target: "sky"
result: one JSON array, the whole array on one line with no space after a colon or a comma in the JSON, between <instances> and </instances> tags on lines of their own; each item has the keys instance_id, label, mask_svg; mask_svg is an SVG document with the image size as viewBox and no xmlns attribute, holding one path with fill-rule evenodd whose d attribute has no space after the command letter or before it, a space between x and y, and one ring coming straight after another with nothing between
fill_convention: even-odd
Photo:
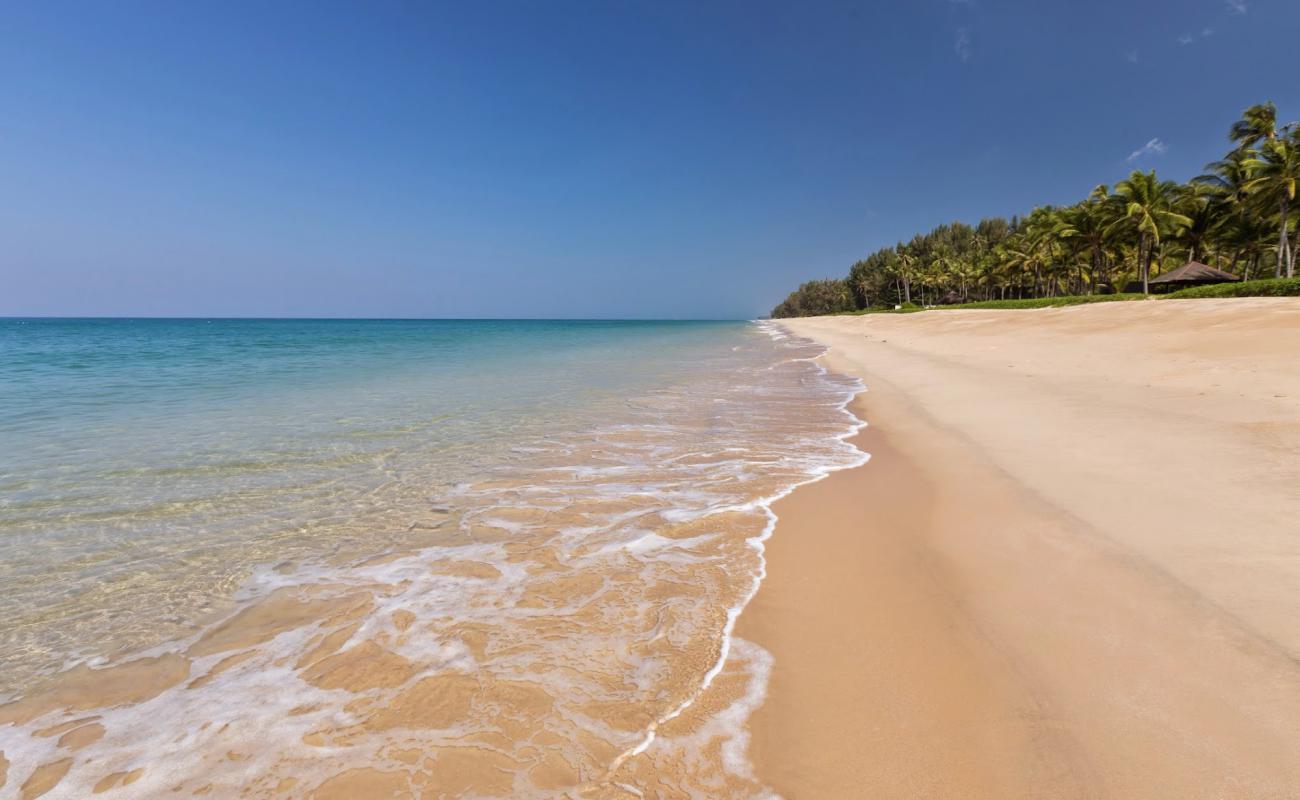
<instances>
[{"instance_id":1,"label":"sky","mask_svg":"<svg viewBox=\"0 0 1300 800\"><path fill-rule=\"evenodd\" d=\"M844 275L854 260L942 223L1026 212L1038 204L1072 202L1137 168L1184 181L1227 150L1227 126L1250 104L1273 99L1284 121L1300 117L1300 85L1293 66L1300 2L1285 0L899 0L888 2L362 2L66 2L8 3L0 20L0 316L211 316L747 318L766 313L803 279Z\"/></svg>"}]
</instances>

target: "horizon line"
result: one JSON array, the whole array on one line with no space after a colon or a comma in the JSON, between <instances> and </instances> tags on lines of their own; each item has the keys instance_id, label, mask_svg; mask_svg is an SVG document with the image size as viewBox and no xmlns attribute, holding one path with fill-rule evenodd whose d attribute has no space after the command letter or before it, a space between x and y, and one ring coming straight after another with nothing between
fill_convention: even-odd
<instances>
[{"instance_id":1,"label":"horizon line","mask_svg":"<svg viewBox=\"0 0 1300 800\"><path fill-rule=\"evenodd\" d=\"M0 320L116 320L123 321L144 320L167 321L427 321L457 321L462 322L485 321L517 322L530 321L603 322L724 322L757 321L770 318L766 316L756 317L386 317L364 316L242 316L207 315L185 316L145 315L0 315Z\"/></svg>"}]
</instances>

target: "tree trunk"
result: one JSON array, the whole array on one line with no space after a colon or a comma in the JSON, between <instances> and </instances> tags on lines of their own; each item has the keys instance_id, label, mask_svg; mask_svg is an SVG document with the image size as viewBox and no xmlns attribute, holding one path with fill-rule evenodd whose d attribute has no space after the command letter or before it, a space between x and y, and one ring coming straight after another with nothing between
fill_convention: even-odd
<instances>
[{"instance_id":1,"label":"tree trunk","mask_svg":"<svg viewBox=\"0 0 1300 800\"><path fill-rule=\"evenodd\" d=\"M1294 241L1288 245L1287 278L1294 278L1294 268L1297 252L1300 248L1300 226L1298 226L1294 236Z\"/></svg>"},{"instance_id":2,"label":"tree trunk","mask_svg":"<svg viewBox=\"0 0 1300 800\"><path fill-rule=\"evenodd\" d=\"M1284 261L1287 257L1285 252L1287 248L1288 240L1287 234L1288 230L1288 214L1289 210L1287 198L1283 197L1280 206L1281 223L1277 262L1275 270L1275 278L1281 278L1282 274ZM1288 263L1288 272L1290 272L1290 266Z\"/></svg>"},{"instance_id":3,"label":"tree trunk","mask_svg":"<svg viewBox=\"0 0 1300 800\"><path fill-rule=\"evenodd\" d=\"M1139 271L1144 295L1149 295L1149 267L1150 261L1146 234L1141 234L1139 244Z\"/></svg>"}]
</instances>

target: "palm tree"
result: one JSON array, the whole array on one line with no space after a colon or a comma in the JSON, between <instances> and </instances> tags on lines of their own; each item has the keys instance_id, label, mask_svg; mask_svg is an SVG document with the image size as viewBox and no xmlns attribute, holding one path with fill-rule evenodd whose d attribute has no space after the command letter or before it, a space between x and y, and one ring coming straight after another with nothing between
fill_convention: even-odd
<instances>
[{"instance_id":1,"label":"palm tree","mask_svg":"<svg viewBox=\"0 0 1300 800\"><path fill-rule=\"evenodd\" d=\"M1108 188L1104 185L1098 185L1086 200L1062 210L1061 217L1062 224L1056 235L1077 247L1086 249L1089 255L1091 282L1093 289L1109 282L1106 248L1112 237L1109 229L1117 216L1113 211L1115 204L1110 202Z\"/></svg>"},{"instance_id":2,"label":"palm tree","mask_svg":"<svg viewBox=\"0 0 1300 800\"><path fill-rule=\"evenodd\" d=\"M904 303L911 303L911 281L914 276L917 262L916 258L900 246L898 250L898 275L902 282L904 299Z\"/></svg>"},{"instance_id":3,"label":"palm tree","mask_svg":"<svg viewBox=\"0 0 1300 800\"><path fill-rule=\"evenodd\" d=\"M1182 230L1180 240L1188 249L1188 261L1202 261L1205 257L1209 241L1217 229L1226 219L1227 211L1214 189L1206 184L1198 183L1192 183L1179 187L1176 194L1175 208L1190 219L1189 224Z\"/></svg>"},{"instance_id":4,"label":"palm tree","mask_svg":"<svg viewBox=\"0 0 1300 800\"><path fill-rule=\"evenodd\" d=\"M1068 281L1068 264L1064 263L1063 256L1058 247L1063 241L1063 234L1067 229L1059 209L1052 205L1033 209L1026 219L1026 231L1035 243L1040 254L1042 286L1039 290L1039 296L1056 296L1060 289L1061 273L1065 272Z\"/></svg>"},{"instance_id":5,"label":"palm tree","mask_svg":"<svg viewBox=\"0 0 1300 800\"><path fill-rule=\"evenodd\" d=\"M1092 290L1105 282L1105 263L1106 223L1099 200L1095 200L1096 190L1087 200L1061 209L1061 224L1056 231L1057 237L1070 246L1079 269L1080 292L1085 285ZM1079 259L1079 253L1087 250L1088 258L1087 281L1084 277L1083 263ZM1104 190L1104 185L1096 188Z\"/></svg>"},{"instance_id":6,"label":"palm tree","mask_svg":"<svg viewBox=\"0 0 1300 800\"><path fill-rule=\"evenodd\" d=\"M1026 218L1021 228L1022 240L1021 254L1028 257L1025 267L1032 267L1034 275L1034 296L1039 297L1046 295L1046 282L1044 276L1044 268L1052 266L1053 247L1059 222L1054 207L1036 207Z\"/></svg>"},{"instance_id":7,"label":"palm tree","mask_svg":"<svg viewBox=\"0 0 1300 800\"><path fill-rule=\"evenodd\" d=\"M1249 237L1243 234L1260 216L1248 206L1249 197L1243 187L1250 178L1245 162L1250 155L1249 151L1238 149L1232 151L1222 159L1206 165L1207 172L1192 179L1192 185L1202 187L1211 196L1215 214L1220 218L1214 233L1215 237L1232 251L1232 267L1229 271L1235 272L1238 261L1244 253L1243 244ZM1249 257L1246 264L1247 275L1253 263Z\"/></svg>"},{"instance_id":8,"label":"palm tree","mask_svg":"<svg viewBox=\"0 0 1300 800\"><path fill-rule=\"evenodd\" d=\"M960 258L952 262L952 269L959 281L961 298L963 302L968 302L970 298L970 287L977 281L978 273L976 266L972 261L965 258Z\"/></svg>"},{"instance_id":9,"label":"palm tree","mask_svg":"<svg viewBox=\"0 0 1300 800\"><path fill-rule=\"evenodd\" d=\"M1249 151L1239 149L1231 152L1223 159L1211 163L1206 166L1207 173L1193 177L1192 183L1208 186L1215 194L1226 200L1238 202L1244 199L1246 195L1242 186L1250 178L1245 162L1249 156Z\"/></svg>"},{"instance_id":10,"label":"palm tree","mask_svg":"<svg viewBox=\"0 0 1300 800\"><path fill-rule=\"evenodd\" d=\"M938 258L924 265L920 272L919 281L921 288L922 307L928 307L936 304L937 297L944 281L944 274L942 263ZM927 303L926 294L926 288L931 289L929 301Z\"/></svg>"},{"instance_id":11,"label":"palm tree","mask_svg":"<svg viewBox=\"0 0 1300 800\"><path fill-rule=\"evenodd\" d=\"M1232 124L1228 138L1244 150L1250 148L1262 140L1275 140L1277 133L1277 112L1275 104L1271 102L1254 105L1244 111L1241 119Z\"/></svg>"},{"instance_id":12,"label":"palm tree","mask_svg":"<svg viewBox=\"0 0 1300 800\"><path fill-rule=\"evenodd\" d=\"M1245 159L1244 165L1250 177L1243 185L1243 190L1250 195L1257 195L1266 202L1271 201L1278 207L1280 220L1277 259L1275 277L1281 277L1285 262L1287 278L1294 277L1294 257L1288 242L1289 212L1291 203L1295 200L1297 184L1300 179L1300 136L1292 134L1265 141L1253 155Z\"/></svg>"},{"instance_id":13,"label":"palm tree","mask_svg":"<svg viewBox=\"0 0 1300 800\"><path fill-rule=\"evenodd\" d=\"M1036 282L1039 266L1039 250L1037 244L1022 231L1012 235L1001 246L999 257L1001 258L1003 271L1009 280L1013 280L1019 296L1023 296L1023 288L1029 272L1033 271Z\"/></svg>"},{"instance_id":14,"label":"palm tree","mask_svg":"<svg viewBox=\"0 0 1300 800\"><path fill-rule=\"evenodd\" d=\"M977 255L974 267L976 274L976 284L984 286L983 300L994 300L994 293L1000 289L998 278L998 270L999 260L997 254L997 245L992 249L983 251Z\"/></svg>"},{"instance_id":15,"label":"palm tree","mask_svg":"<svg viewBox=\"0 0 1300 800\"><path fill-rule=\"evenodd\" d=\"M1167 181L1159 181L1153 169L1149 172L1134 171L1127 180L1119 181L1115 188L1115 194L1124 202L1124 215L1114 226L1138 233L1138 270L1144 294L1149 294L1150 265L1154 255L1161 244L1163 236L1174 234L1191 223L1191 219L1173 209L1177 184Z\"/></svg>"},{"instance_id":16,"label":"palm tree","mask_svg":"<svg viewBox=\"0 0 1300 800\"><path fill-rule=\"evenodd\" d=\"M940 225L894 247L882 249L853 265L844 281L814 282L798 289L779 307L782 313L810 313L810 309L838 307L843 288L848 287L858 308L892 297L911 303L914 291L924 306L955 290L963 299L1029 297L1093 291L1106 284L1119 285L1136 277L1144 292L1150 292L1150 278L1163 265L1185 257L1221 266L1248 278L1257 277L1276 253L1275 275L1294 278L1300 249L1300 216L1295 210L1300 182L1300 123L1279 124L1277 108L1270 102L1248 107L1228 133L1234 148L1185 186L1158 180L1155 173L1135 172L1114 187L1098 186L1087 198L1069 207L1038 207L1025 217L982 219L976 227L959 222Z\"/></svg>"},{"instance_id":17,"label":"palm tree","mask_svg":"<svg viewBox=\"0 0 1300 800\"><path fill-rule=\"evenodd\" d=\"M1229 272L1240 272L1245 280L1249 280L1258 268L1259 261L1271 246L1272 222L1255 214L1235 213L1226 220L1219 232L1220 240L1223 245L1232 250L1233 254Z\"/></svg>"}]
</instances>

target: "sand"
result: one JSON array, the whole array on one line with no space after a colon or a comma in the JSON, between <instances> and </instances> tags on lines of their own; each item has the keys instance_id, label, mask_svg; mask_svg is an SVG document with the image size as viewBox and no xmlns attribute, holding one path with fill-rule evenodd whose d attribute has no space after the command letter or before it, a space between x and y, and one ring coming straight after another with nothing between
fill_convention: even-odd
<instances>
[{"instance_id":1,"label":"sand","mask_svg":"<svg viewBox=\"0 0 1300 800\"><path fill-rule=\"evenodd\" d=\"M30 686L0 708L0 797L83 797L330 798L471 797L616 799L756 796L762 788L744 767L743 721L763 697L768 654L759 647L726 639L732 620L757 587L763 561L757 541L770 531L771 517L764 502L828 468L861 464L864 454L835 437L858 429L843 407L859 385L810 363L822 348L793 339L775 343L757 328L744 334L752 346L718 357L734 371L705 372L625 402L645 407L628 424L600 425L543 442L522 440L518 458L447 494L443 524L421 529L414 547L391 549L380 535L374 553L300 562L289 559L266 564L246 588L182 638L105 663L82 662ZM411 515L427 521L428 511L417 505Z\"/></svg>"},{"instance_id":2,"label":"sand","mask_svg":"<svg viewBox=\"0 0 1300 800\"><path fill-rule=\"evenodd\" d=\"M1289 798L1300 796L1300 356L1300 299L1245 299L1123 303L1034 311L952 311L787 321L788 329L828 345L827 367L864 378L856 412L871 423L858 442L874 456L868 464L800 489L774 507L780 519L768 549L768 576L737 630L776 656L766 701L750 722L758 776L787 798Z\"/></svg>"}]
</instances>

